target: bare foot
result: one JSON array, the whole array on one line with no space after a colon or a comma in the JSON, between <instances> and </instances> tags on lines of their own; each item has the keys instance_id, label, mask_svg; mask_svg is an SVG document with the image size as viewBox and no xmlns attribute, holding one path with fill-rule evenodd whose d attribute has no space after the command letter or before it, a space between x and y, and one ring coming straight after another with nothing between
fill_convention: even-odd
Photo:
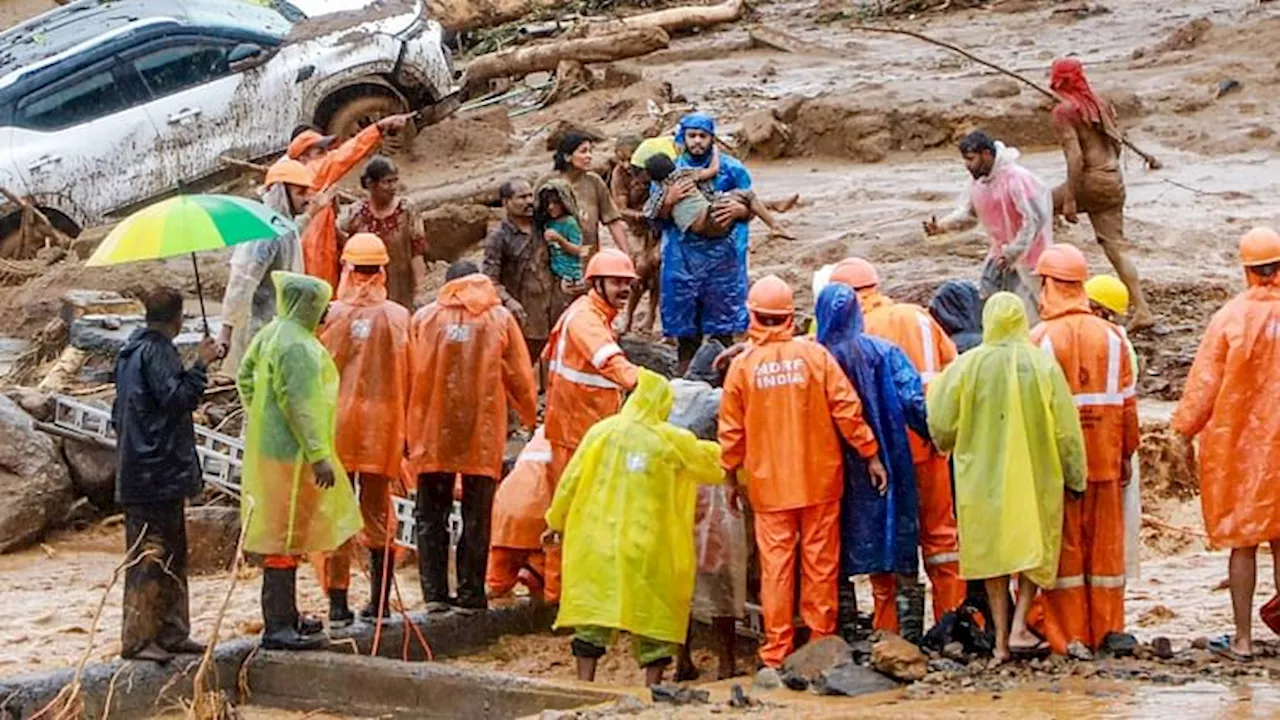
<instances>
[{"instance_id":1,"label":"bare foot","mask_svg":"<svg viewBox=\"0 0 1280 720\"><path fill-rule=\"evenodd\" d=\"M769 237L776 238L793 241L797 239L795 233L787 226L780 224L778 226L770 229Z\"/></svg>"},{"instance_id":2,"label":"bare foot","mask_svg":"<svg viewBox=\"0 0 1280 720\"><path fill-rule=\"evenodd\" d=\"M1140 333L1152 329L1156 324L1154 316L1148 314L1140 316L1135 315L1128 324L1127 328L1130 333Z\"/></svg>"},{"instance_id":3,"label":"bare foot","mask_svg":"<svg viewBox=\"0 0 1280 720\"><path fill-rule=\"evenodd\" d=\"M766 205L772 212L784 213L788 212L796 206L800 199L800 194L794 194L790 196L779 200L767 202Z\"/></svg>"}]
</instances>

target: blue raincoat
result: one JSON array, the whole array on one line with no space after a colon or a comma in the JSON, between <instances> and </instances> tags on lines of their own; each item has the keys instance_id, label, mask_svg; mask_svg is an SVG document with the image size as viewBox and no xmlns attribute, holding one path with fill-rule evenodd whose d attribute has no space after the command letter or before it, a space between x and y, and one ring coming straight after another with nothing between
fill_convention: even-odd
<instances>
[{"instance_id":1,"label":"blue raincoat","mask_svg":"<svg viewBox=\"0 0 1280 720\"><path fill-rule=\"evenodd\" d=\"M855 291L839 283L827 286L819 295L816 309L819 342L832 353L858 392L864 416L880 443L880 458L889 475L888 492L882 496L871 484L865 465L852 448L843 443L845 488L841 508L842 544L842 571L845 576L889 572L915 575L918 567L919 503L907 426L928 438L925 397L921 378L903 351L887 341L864 334L862 314Z\"/></svg>"},{"instance_id":2,"label":"blue raincoat","mask_svg":"<svg viewBox=\"0 0 1280 720\"><path fill-rule=\"evenodd\" d=\"M747 329L747 255L749 244L749 222L739 220L728 237L708 239L691 232L684 233L670 219L662 221L661 315L664 334L669 337L694 337L701 334L740 334ZM714 180L715 189L720 192L751 189L751 179L747 169L735 157L720 153L720 174ZM675 141L683 147L685 130L701 130L715 136L715 121L705 114L692 113L681 119ZM696 157L682 151L675 161L677 167L705 167L710 161L710 156Z\"/></svg>"}]
</instances>

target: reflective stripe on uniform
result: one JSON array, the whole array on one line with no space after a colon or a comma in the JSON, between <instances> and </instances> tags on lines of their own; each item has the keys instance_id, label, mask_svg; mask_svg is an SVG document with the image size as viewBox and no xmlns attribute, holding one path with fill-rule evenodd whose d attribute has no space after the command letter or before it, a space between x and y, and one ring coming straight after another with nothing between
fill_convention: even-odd
<instances>
[{"instance_id":1,"label":"reflective stripe on uniform","mask_svg":"<svg viewBox=\"0 0 1280 720\"><path fill-rule=\"evenodd\" d=\"M1106 588L1124 588L1126 583L1126 577L1123 574L1119 575L1088 575L1088 584L1093 587Z\"/></svg>"},{"instance_id":2,"label":"reflective stripe on uniform","mask_svg":"<svg viewBox=\"0 0 1280 720\"><path fill-rule=\"evenodd\" d=\"M956 552L945 552L943 553L938 553L925 557L925 564L931 566L954 562L958 562L960 555Z\"/></svg>"},{"instance_id":3,"label":"reflective stripe on uniform","mask_svg":"<svg viewBox=\"0 0 1280 720\"><path fill-rule=\"evenodd\" d=\"M1083 575L1074 575L1070 576L1060 577L1056 580L1051 589L1056 590L1070 589L1074 588L1083 587L1085 583L1085 579Z\"/></svg>"},{"instance_id":4,"label":"reflective stripe on uniform","mask_svg":"<svg viewBox=\"0 0 1280 720\"><path fill-rule=\"evenodd\" d=\"M923 314L917 312L915 316L922 335L923 358L923 366L920 373L923 383L928 384L937 374L937 353L930 322Z\"/></svg>"},{"instance_id":5,"label":"reflective stripe on uniform","mask_svg":"<svg viewBox=\"0 0 1280 720\"><path fill-rule=\"evenodd\" d=\"M1123 341L1115 331L1108 329L1108 352L1106 390L1100 393L1077 393L1072 396L1077 407L1096 406L1112 406L1123 405L1126 400L1136 396L1136 387L1134 383L1122 389L1120 385L1121 371L1121 363L1125 359ZM1047 333L1040 343L1040 349L1056 358L1055 350L1050 337Z\"/></svg>"},{"instance_id":6,"label":"reflective stripe on uniform","mask_svg":"<svg viewBox=\"0 0 1280 720\"><path fill-rule=\"evenodd\" d=\"M523 452L517 457L517 462L531 462L536 463L549 464L552 458L550 451L541 451L539 452Z\"/></svg>"},{"instance_id":7,"label":"reflective stripe on uniform","mask_svg":"<svg viewBox=\"0 0 1280 720\"><path fill-rule=\"evenodd\" d=\"M619 345L615 343L609 343L599 348L591 359L592 364L598 368L602 367L609 359L615 355L622 354L623 352Z\"/></svg>"},{"instance_id":8,"label":"reflective stripe on uniform","mask_svg":"<svg viewBox=\"0 0 1280 720\"><path fill-rule=\"evenodd\" d=\"M567 367L564 362L564 355L570 326L580 308L572 307L566 313L557 342L555 356L548 366L548 371L557 374L569 381L584 386L605 389L621 389L617 384L600 375ZM613 348L622 351L615 343L611 343L598 350L595 356L599 357L603 351ZM601 362L608 360L607 355Z\"/></svg>"}]
</instances>

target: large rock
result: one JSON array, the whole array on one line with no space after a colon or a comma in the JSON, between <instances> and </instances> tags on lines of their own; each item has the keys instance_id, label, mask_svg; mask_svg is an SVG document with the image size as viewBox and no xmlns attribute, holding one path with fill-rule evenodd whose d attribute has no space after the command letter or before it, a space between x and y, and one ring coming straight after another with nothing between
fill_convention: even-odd
<instances>
[{"instance_id":1,"label":"large rock","mask_svg":"<svg viewBox=\"0 0 1280 720\"><path fill-rule=\"evenodd\" d=\"M238 508L230 507L203 506L187 508L186 515L188 573L193 575L224 572L233 566L240 530L240 514Z\"/></svg>"},{"instance_id":2,"label":"large rock","mask_svg":"<svg viewBox=\"0 0 1280 720\"><path fill-rule=\"evenodd\" d=\"M72 482L55 444L51 438L34 428L32 418L7 397L0 396L0 552L5 552L25 546L39 539L43 533L64 519L73 499Z\"/></svg>"},{"instance_id":3,"label":"large rock","mask_svg":"<svg viewBox=\"0 0 1280 720\"><path fill-rule=\"evenodd\" d=\"M902 681L913 682L923 679L928 670L928 658L919 647L892 633L888 633L872 645L872 663L875 669L884 674Z\"/></svg>"},{"instance_id":4,"label":"large rock","mask_svg":"<svg viewBox=\"0 0 1280 720\"><path fill-rule=\"evenodd\" d=\"M95 507L104 510L114 506L117 465L117 455L114 449L88 442L65 440L63 444L63 453L72 481L75 494L87 498Z\"/></svg>"},{"instance_id":5,"label":"large rock","mask_svg":"<svg viewBox=\"0 0 1280 720\"><path fill-rule=\"evenodd\" d=\"M852 662L848 662L842 665L823 671L818 680L812 687L818 694L842 695L851 697L899 688L898 683L873 669Z\"/></svg>"},{"instance_id":6,"label":"large rock","mask_svg":"<svg viewBox=\"0 0 1280 720\"><path fill-rule=\"evenodd\" d=\"M851 647L839 635L832 635L806 644L787 658L783 665L784 674L788 673L802 678L811 684L817 681L824 672L850 662L852 657Z\"/></svg>"},{"instance_id":7,"label":"large rock","mask_svg":"<svg viewBox=\"0 0 1280 720\"><path fill-rule=\"evenodd\" d=\"M620 346L623 350L628 360L635 364L670 378L675 376L678 363L676 348L661 342L655 342L641 339L637 337L624 337L619 340Z\"/></svg>"}]
</instances>

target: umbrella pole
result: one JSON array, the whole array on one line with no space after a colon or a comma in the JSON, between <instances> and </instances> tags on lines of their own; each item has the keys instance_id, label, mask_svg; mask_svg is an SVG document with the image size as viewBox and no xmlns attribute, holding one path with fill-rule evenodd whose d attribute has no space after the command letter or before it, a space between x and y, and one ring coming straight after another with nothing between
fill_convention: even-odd
<instances>
[{"instance_id":1,"label":"umbrella pole","mask_svg":"<svg viewBox=\"0 0 1280 720\"><path fill-rule=\"evenodd\" d=\"M201 312L203 331L206 338L210 336L206 312L196 254L193 252L191 256Z\"/></svg>"}]
</instances>

